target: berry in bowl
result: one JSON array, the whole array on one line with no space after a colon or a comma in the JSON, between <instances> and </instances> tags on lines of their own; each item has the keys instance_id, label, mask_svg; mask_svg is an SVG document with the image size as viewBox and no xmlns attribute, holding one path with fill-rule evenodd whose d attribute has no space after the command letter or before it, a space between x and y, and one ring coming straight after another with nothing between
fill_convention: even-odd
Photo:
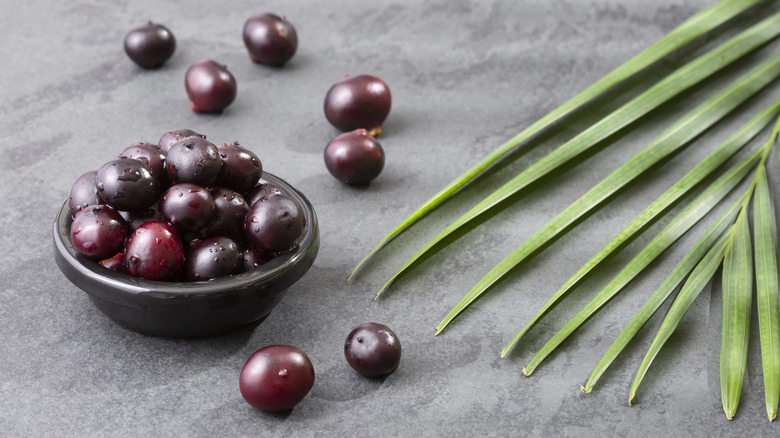
<instances>
[{"instance_id":1,"label":"berry in bowl","mask_svg":"<svg viewBox=\"0 0 780 438\"><path fill-rule=\"evenodd\" d=\"M281 299L285 290L303 276L314 262L319 248L318 223L313 207L305 197L282 179L263 171L260 161L254 153L236 143L217 146L207 143L204 136L194 133L189 137L178 138L167 151L149 143L144 144L145 153L128 154L129 148L97 171L87 172L76 180L54 223L53 234L55 259L60 269L73 284L85 291L97 308L121 325L145 334L170 337L197 337L219 334L257 324L263 320ZM191 161L208 163L200 168ZM171 150L175 159L167 162Z\"/></svg>"}]
</instances>

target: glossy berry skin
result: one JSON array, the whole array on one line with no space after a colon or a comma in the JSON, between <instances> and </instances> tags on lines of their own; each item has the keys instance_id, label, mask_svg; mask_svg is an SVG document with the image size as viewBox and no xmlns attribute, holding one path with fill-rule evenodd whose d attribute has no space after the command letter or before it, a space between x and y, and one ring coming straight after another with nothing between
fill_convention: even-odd
<instances>
[{"instance_id":1,"label":"glossy berry skin","mask_svg":"<svg viewBox=\"0 0 780 438\"><path fill-rule=\"evenodd\" d=\"M96 180L97 170L83 173L72 185L69 197L69 206L71 215L75 215L78 211L91 205L103 204L104 203L98 194L96 184Z\"/></svg>"},{"instance_id":2,"label":"glossy berry skin","mask_svg":"<svg viewBox=\"0 0 780 438\"><path fill-rule=\"evenodd\" d=\"M158 145L144 142L139 142L126 148L119 154L119 158L130 158L140 161L150 167L153 173L160 183L162 178L167 180L168 176L165 170L165 165L166 153L160 149Z\"/></svg>"},{"instance_id":3,"label":"glossy berry skin","mask_svg":"<svg viewBox=\"0 0 780 438\"><path fill-rule=\"evenodd\" d=\"M274 185L266 182L261 182L248 191L244 194L244 198L250 207L254 204L261 199L271 195L282 194L281 189Z\"/></svg>"},{"instance_id":4,"label":"glossy berry skin","mask_svg":"<svg viewBox=\"0 0 780 438\"><path fill-rule=\"evenodd\" d=\"M172 186L164 193L160 200L159 208L165 220L183 232L193 232L202 229L212 219L216 208L214 199L207 188L196 184L184 183Z\"/></svg>"},{"instance_id":5,"label":"glossy berry skin","mask_svg":"<svg viewBox=\"0 0 780 438\"><path fill-rule=\"evenodd\" d=\"M147 25L134 29L127 34L124 41L124 46L126 54L137 64L146 69L155 69L161 67L174 53L176 46L176 42L172 33L165 26L149 22Z\"/></svg>"},{"instance_id":6,"label":"glossy berry skin","mask_svg":"<svg viewBox=\"0 0 780 438\"><path fill-rule=\"evenodd\" d=\"M128 274L150 280L166 281L175 278L183 266L185 256L181 240L177 231L169 224L162 222L146 222L130 234L125 245L124 261Z\"/></svg>"},{"instance_id":7,"label":"glossy berry skin","mask_svg":"<svg viewBox=\"0 0 780 438\"><path fill-rule=\"evenodd\" d=\"M138 160L127 158L120 158L108 162L99 169L96 176L96 185L99 195L106 203L117 210L128 211L145 210L155 203L159 194L159 184L151 168Z\"/></svg>"},{"instance_id":8,"label":"glossy berry skin","mask_svg":"<svg viewBox=\"0 0 780 438\"><path fill-rule=\"evenodd\" d=\"M249 56L253 62L275 66L280 66L286 63L296 53L298 42L296 30L285 18L269 13L252 16L247 20L243 29L243 40L249 52Z\"/></svg>"},{"instance_id":9,"label":"glossy berry skin","mask_svg":"<svg viewBox=\"0 0 780 438\"><path fill-rule=\"evenodd\" d=\"M125 222L117 211L105 205L91 205L77 212L71 225L70 232L71 240L76 250L83 255L94 260L101 260L114 256L117 252L121 252L127 233Z\"/></svg>"},{"instance_id":10,"label":"glossy berry skin","mask_svg":"<svg viewBox=\"0 0 780 438\"><path fill-rule=\"evenodd\" d=\"M225 143L217 147L218 153L222 163L221 169L214 183L215 186L227 187L240 193L244 193L253 187L258 182L262 175L262 163L256 154L246 148L242 147L237 141L233 143Z\"/></svg>"},{"instance_id":11,"label":"glossy berry skin","mask_svg":"<svg viewBox=\"0 0 780 438\"><path fill-rule=\"evenodd\" d=\"M241 372L239 380L239 388L242 395L249 404L258 409L269 412L277 412L291 409L305 398L314 385L315 375L312 363L304 352L296 347L284 345L272 345L259 349L249 357Z\"/></svg>"},{"instance_id":12,"label":"glossy berry skin","mask_svg":"<svg viewBox=\"0 0 780 438\"><path fill-rule=\"evenodd\" d=\"M187 253L184 271L184 281L202 281L225 276L237 274L244 271L243 254L239 245L233 240L226 237L219 236L206 239L195 243Z\"/></svg>"},{"instance_id":13,"label":"glossy berry skin","mask_svg":"<svg viewBox=\"0 0 780 438\"><path fill-rule=\"evenodd\" d=\"M361 75L352 77L347 77L333 85L328 92L325 99L324 108L327 120L334 126L343 131L350 131L362 128L368 130L371 135L375 137L381 133L383 123L389 114L391 106L391 96L390 91L386 83L377 77L368 75Z\"/></svg>"},{"instance_id":14,"label":"glossy berry skin","mask_svg":"<svg viewBox=\"0 0 780 438\"><path fill-rule=\"evenodd\" d=\"M121 211L119 212L125 221L129 231L133 231L145 222L154 221L165 221L159 209L159 204L156 203L148 209L130 212Z\"/></svg>"},{"instance_id":15,"label":"glossy berry skin","mask_svg":"<svg viewBox=\"0 0 780 438\"><path fill-rule=\"evenodd\" d=\"M194 63L187 71L185 77L185 87L189 98L192 111L199 112L215 112L222 111L234 101L237 93L237 84L233 75L228 71L226 67L211 60Z\"/></svg>"},{"instance_id":16,"label":"glossy berry skin","mask_svg":"<svg viewBox=\"0 0 780 438\"><path fill-rule=\"evenodd\" d=\"M249 206L240 194L228 188L222 187L209 189L215 204L215 212L211 219L206 226L206 233L210 236L225 236L240 242L245 240L245 235L243 231L243 222L249 210Z\"/></svg>"},{"instance_id":17,"label":"glossy berry skin","mask_svg":"<svg viewBox=\"0 0 780 438\"><path fill-rule=\"evenodd\" d=\"M383 149L379 142L364 129L360 129L350 132L342 133L329 142L324 151L324 158L327 169L334 177L348 184L362 184L370 182L380 174L384 166L385 156Z\"/></svg>"},{"instance_id":18,"label":"glossy berry skin","mask_svg":"<svg viewBox=\"0 0 780 438\"><path fill-rule=\"evenodd\" d=\"M243 253L244 267L246 272L248 272L258 268L266 263L272 259L275 255L264 252L253 247L246 248Z\"/></svg>"},{"instance_id":19,"label":"glossy berry skin","mask_svg":"<svg viewBox=\"0 0 780 438\"><path fill-rule=\"evenodd\" d=\"M199 137L205 139L206 136L189 129L181 129L177 130L169 131L162 135L158 142L158 145L163 152L167 153L173 144L183 139L193 137Z\"/></svg>"},{"instance_id":20,"label":"glossy berry skin","mask_svg":"<svg viewBox=\"0 0 780 438\"><path fill-rule=\"evenodd\" d=\"M271 253L287 251L295 246L303 231L304 225L304 214L300 206L291 198L282 194L265 197L251 206L244 222L244 230L250 244L263 251Z\"/></svg>"},{"instance_id":21,"label":"glossy berry skin","mask_svg":"<svg viewBox=\"0 0 780 438\"><path fill-rule=\"evenodd\" d=\"M395 333L384 325L372 322L363 324L353 329L346 339L344 350L346 359L350 366L362 375L369 377L383 376L392 373L399 365L401 354L401 345Z\"/></svg>"},{"instance_id":22,"label":"glossy berry skin","mask_svg":"<svg viewBox=\"0 0 780 438\"><path fill-rule=\"evenodd\" d=\"M204 138L196 137L191 137L180 140L170 147L165 163L165 168L170 179L176 183L192 183L210 187L221 171L222 163L216 146Z\"/></svg>"},{"instance_id":23,"label":"glossy berry skin","mask_svg":"<svg viewBox=\"0 0 780 438\"><path fill-rule=\"evenodd\" d=\"M106 268L116 272L127 273L127 270L124 264L124 254L120 252L113 257L105 259L99 261L99 264Z\"/></svg>"}]
</instances>

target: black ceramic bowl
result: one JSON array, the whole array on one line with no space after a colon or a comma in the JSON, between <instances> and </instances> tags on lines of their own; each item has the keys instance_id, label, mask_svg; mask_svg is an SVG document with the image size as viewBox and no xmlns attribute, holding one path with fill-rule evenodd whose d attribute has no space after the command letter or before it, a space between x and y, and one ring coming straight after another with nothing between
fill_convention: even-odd
<instances>
[{"instance_id":1,"label":"black ceramic bowl","mask_svg":"<svg viewBox=\"0 0 780 438\"><path fill-rule=\"evenodd\" d=\"M264 173L263 179L280 187L282 191L300 203L305 213L306 225L297 249L278 256L254 271L200 282L166 282L147 280L112 271L76 252L70 240L70 225L72 221L66 201L54 221L53 235L55 259L60 269L72 283L87 293L97 308L121 325L145 334L169 337L199 337L223 333L260 323L280 301L286 289L303 276L314 262L319 248L318 222L312 205L302 194L280 178Z\"/></svg>"}]
</instances>

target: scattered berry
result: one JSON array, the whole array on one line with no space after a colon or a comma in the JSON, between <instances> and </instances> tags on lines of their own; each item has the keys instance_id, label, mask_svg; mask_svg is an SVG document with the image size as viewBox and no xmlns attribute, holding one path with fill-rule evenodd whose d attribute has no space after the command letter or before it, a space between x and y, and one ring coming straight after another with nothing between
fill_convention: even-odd
<instances>
[{"instance_id":1,"label":"scattered berry","mask_svg":"<svg viewBox=\"0 0 780 438\"><path fill-rule=\"evenodd\" d=\"M315 376L312 363L304 352L296 347L284 345L272 345L259 349L249 357L241 372L239 380L239 389L246 402L260 410L271 412L285 411L291 409L305 398L314 385Z\"/></svg>"},{"instance_id":2,"label":"scattered berry","mask_svg":"<svg viewBox=\"0 0 780 438\"><path fill-rule=\"evenodd\" d=\"M155 24L150 21L147 25L142 26L131 31L126 36L124 42L125 53L137 64L146 69L155 69L161 67L174 53L176 46L175 38L168 28L159 24Z\"/></svg>"},{"instance_id":3,"label":"scattered berry","mask_svg":"<svg viewBox=\"0 0 780 438\"><path fill-rule=\"evenodd\" d=\"M350 366L363 376L374 377L390 374L398 367L401 355L401 344L395 333L384 325L372 322L363 324L355 328L347 337L344 348L346 359Z\"/></svg>"}]
</instances>

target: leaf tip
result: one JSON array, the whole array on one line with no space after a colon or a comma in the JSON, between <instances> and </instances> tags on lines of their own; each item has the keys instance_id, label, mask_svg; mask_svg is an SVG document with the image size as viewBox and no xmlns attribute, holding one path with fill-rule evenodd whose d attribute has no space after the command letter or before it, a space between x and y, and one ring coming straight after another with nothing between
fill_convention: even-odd
<instances>
[{"instance_id":1,"label":"leaf tip","mask_svg":"<svg viewBox=\"0 0 780 438\"><path fill-rule=\"evenodd\" d=\"M374 300L377 300L380 296L386 289L388 285L389 284L385 284L376 294L374 298Z\"/></svg>"},{"instance_id":2,"label":"leaf tip","mask_svg":"<svg viewBox=\"0 0 780 438\"><path fill-rule=\"evenodd\" d=\"M588 394L590 394L591 390L586 388L585 386L581 385L580 384L580 389L583 393Z\"/></svg>"},{"instance_id":3,"label":"leaf tip","mask_svg":"<svg viewBox=\"0 0 780 438\"><path fill-rule=\"evenodd\" d=\"M374 299L378 299L381 294L388 288L393 281L393 279L391 279L382 286L382 287L377 293Z\"/></svg>"},{"instance_id":4,"label":"leaf tip","mask_svg":"<svg viewBox=\"0 0 780 438\"><path fill-rule=\"evenodd\" d=\"M347 281L351 281L355 276L362 266L366 259L363 259L354 267L347 279Z\"/></svg>"},{"instance_id":5,"label":"leaf tip","mask_svg":"<svg viewBox=\"0 0 780 438\"><path fill-rule=\"evenodd\" d=\"M526 376L530 376L532 374L532 370L529 370L525 367L522 368L522 373Z\"/></svg>"}]
</instances>

